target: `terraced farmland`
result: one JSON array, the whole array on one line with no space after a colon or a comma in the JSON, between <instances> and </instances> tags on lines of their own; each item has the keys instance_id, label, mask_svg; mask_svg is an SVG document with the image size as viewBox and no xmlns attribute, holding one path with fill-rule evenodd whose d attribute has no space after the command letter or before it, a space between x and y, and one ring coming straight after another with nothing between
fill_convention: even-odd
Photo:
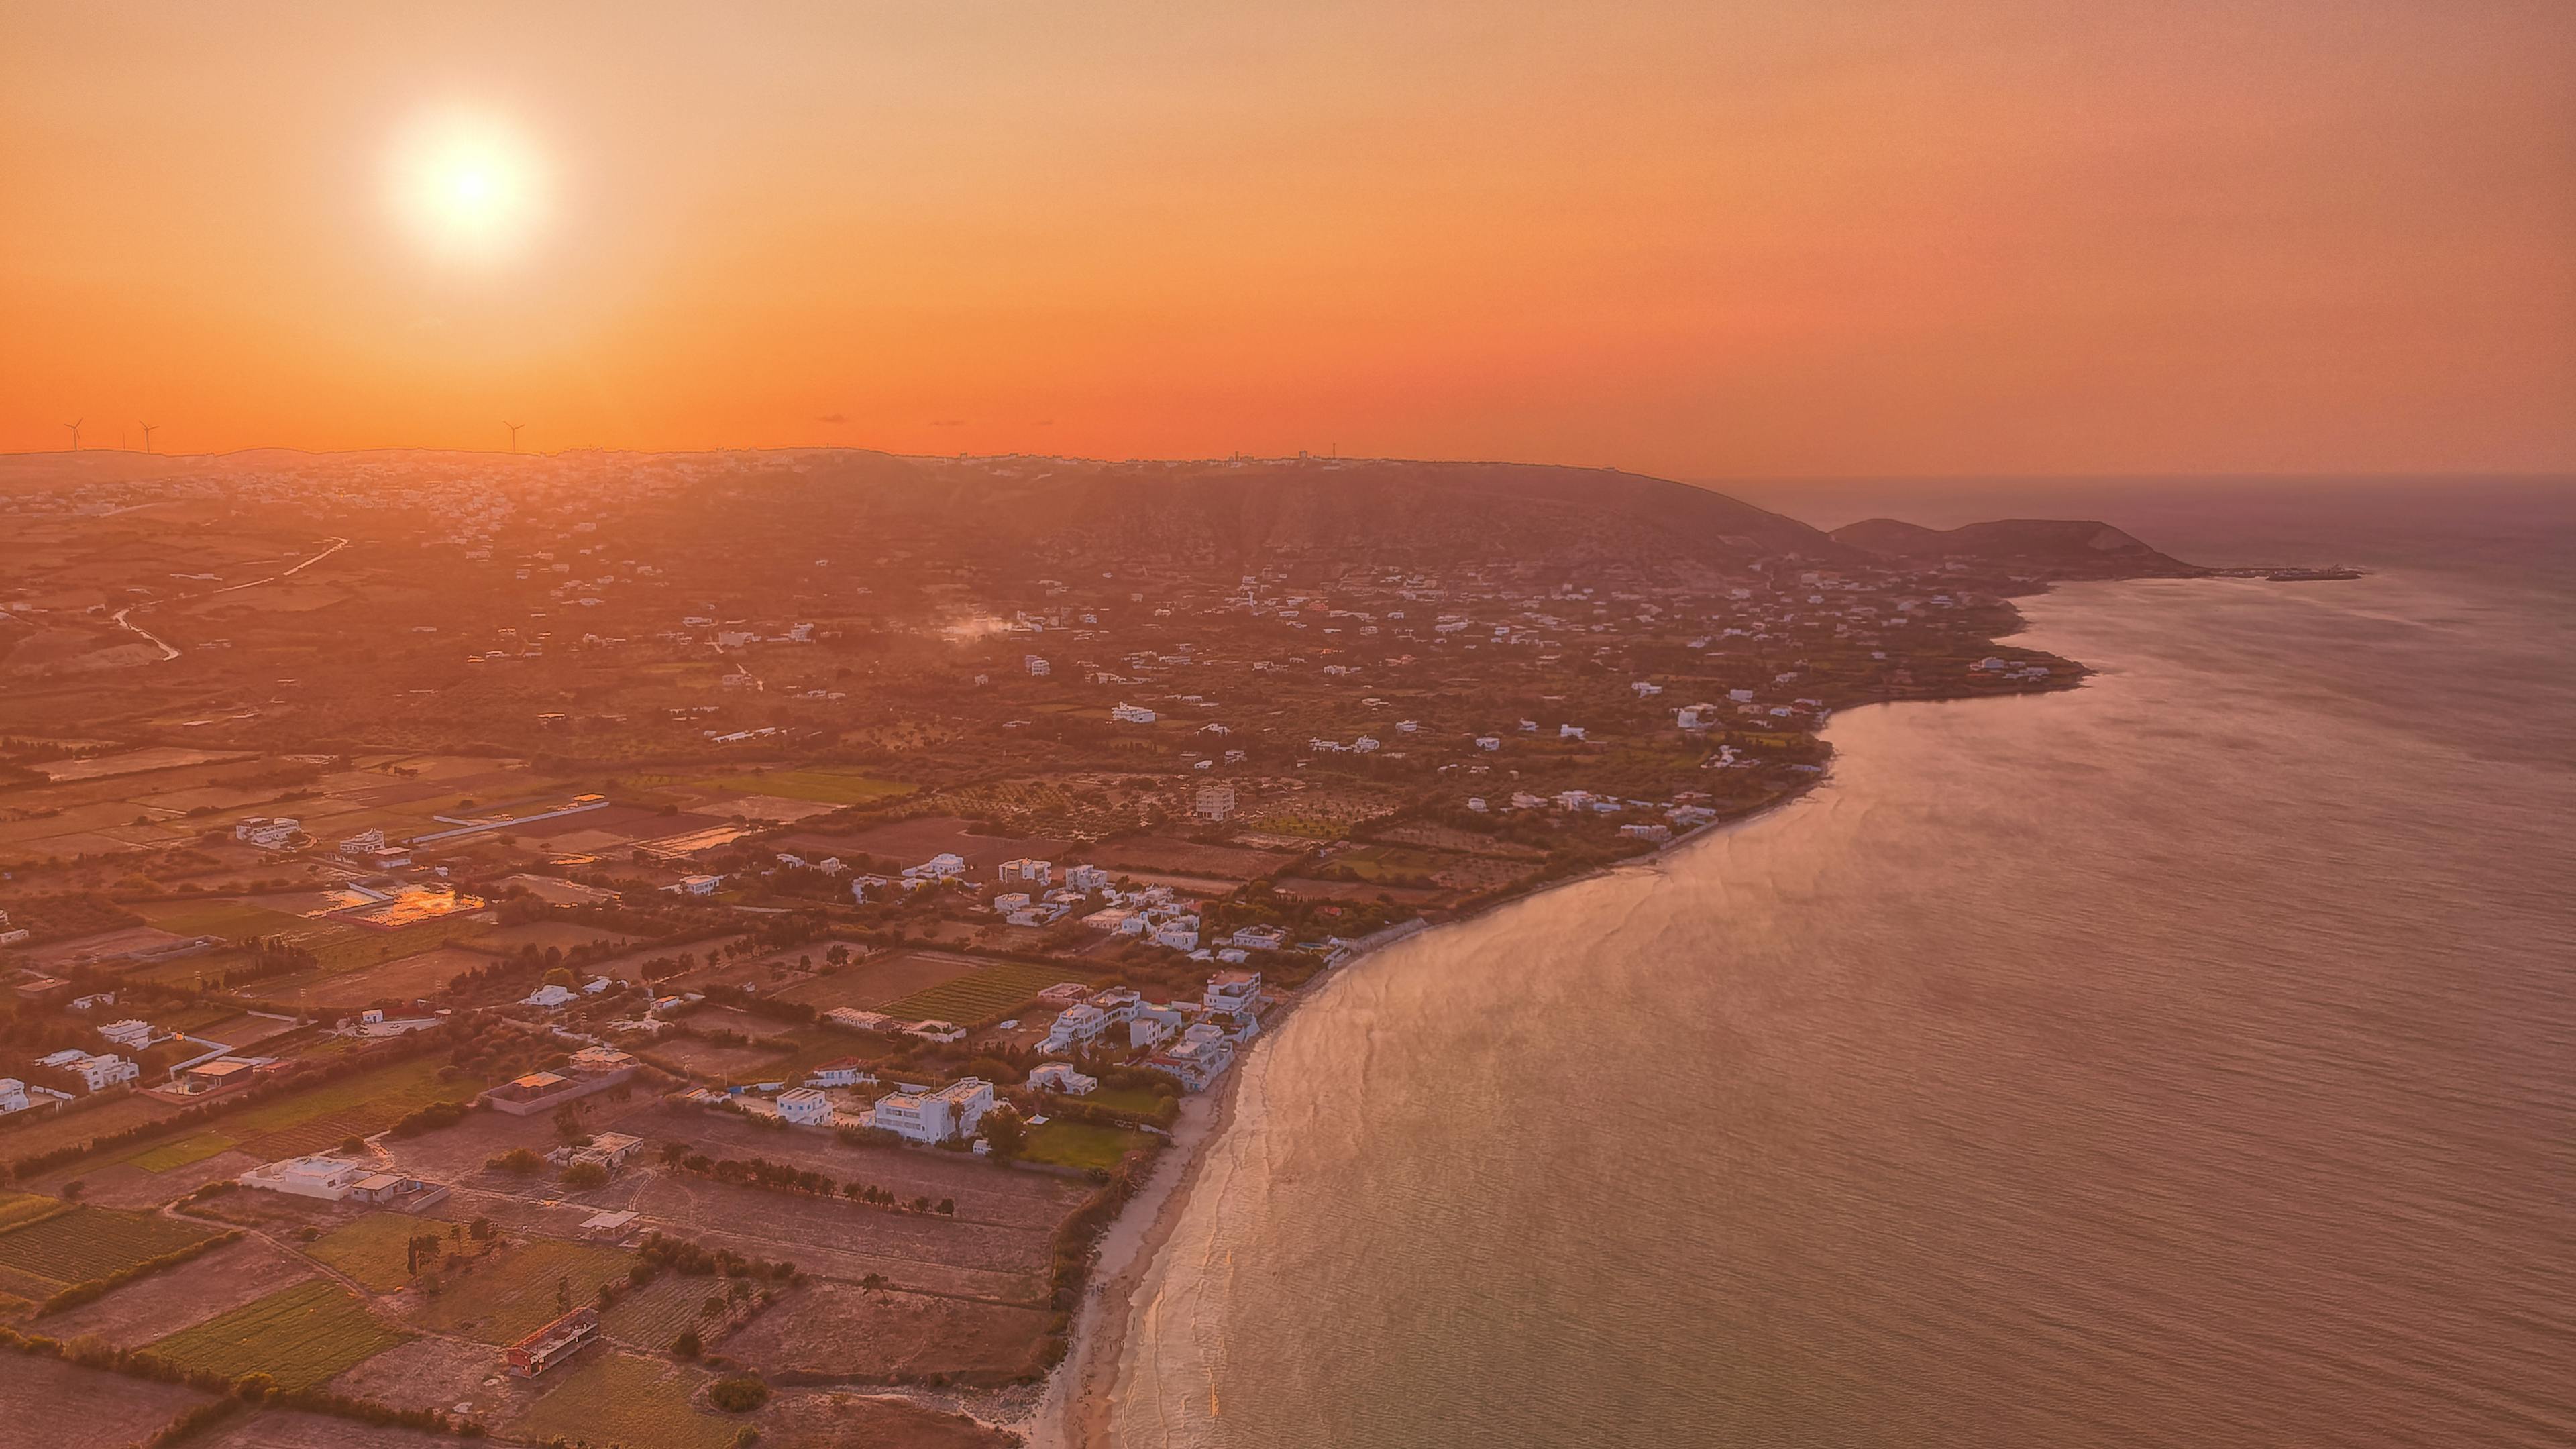
<instances>
[{"instance_id":1,"label":"terraced farmland","mask_svg":"<svg viewBox=\"0 0 2576 1449\"><path fill-rule=\"evenodd\" d=\"M316 1387L364 1360L407 1340L409 1336L380 1322L363 1303L332 1281L314 1279L297 1283L151 1345L152 1352L185 1368L212 1372L231 1379L250 1372L267 1372L286 1390Z\"/></svg>"},{"instance_id":2,"label":"terraced farmland","mask_svg":"<svg viewBox=\"0 0 2576 1449\"><path fill-rule=\"evenodd\" d=\"M1037 993L1061 982L1086 978L1068 974L1066 967L1007 963L988 967L887 1004L882 1011L900 1020L937 1019L968 1026L984 1024L1033 999Z\"/></svg>"}]
</instances>

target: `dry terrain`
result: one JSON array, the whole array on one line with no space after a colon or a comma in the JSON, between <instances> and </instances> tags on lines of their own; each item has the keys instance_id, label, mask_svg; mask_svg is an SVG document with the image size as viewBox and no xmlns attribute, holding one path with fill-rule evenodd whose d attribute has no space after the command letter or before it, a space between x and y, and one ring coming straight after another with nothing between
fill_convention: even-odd
<instances>
[{"instance_id":1,"label":"dry terrain","mask_svg":"<svg viewBox=\"0 0 2576 1449\"><path fill-rule=\"evenodd\" d=\"M0 1350L0 1442L31 1449L113 1449L148 1441L163 1425L212 1397L198 1390L70 1365L50 1359Z\"/></svg>"}]
</instances>

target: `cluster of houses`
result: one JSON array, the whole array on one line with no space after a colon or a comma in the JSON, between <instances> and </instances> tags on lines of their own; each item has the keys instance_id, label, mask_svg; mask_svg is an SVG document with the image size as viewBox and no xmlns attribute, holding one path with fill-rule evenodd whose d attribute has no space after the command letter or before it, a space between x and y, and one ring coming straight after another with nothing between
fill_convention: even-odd
<instances>
[{"instance_id":1,"label":"cluster of houses","mask_svg":"<svg viewBox=\"0 0 2576 1449\"><path fill-rule=\"evenodd\" d=\"M1039 1048L1054 1056L1107 1046L1129 1050L1153 1048L1143 1065L1171 1076L1192 1092L1205 1089L1230 1065L1236 1052L1258 1034L1264 1001L1259 972L1231 969L1212 975L1199 1002L1152 1003L1126 987L1102 989L1058 1012ZM1080 1078L1069 1062L1042 1065L1040 1072L1061 1067L1061 1077Z\"/></svg>"}]
</instances>

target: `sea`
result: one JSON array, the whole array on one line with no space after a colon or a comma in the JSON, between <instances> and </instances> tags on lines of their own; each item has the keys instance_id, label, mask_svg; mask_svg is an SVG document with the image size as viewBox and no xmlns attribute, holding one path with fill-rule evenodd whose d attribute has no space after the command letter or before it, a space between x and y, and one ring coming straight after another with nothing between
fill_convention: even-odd
<instances>
[{"instance_id":1,"label":"sea","mask_svg":"<svg viewBox=\"0 0 2576 1449\"><path fill-rule=\"evenodd\" d=\"M1728 490L1827 527L1883 513L1941 526L1985 517L2102 517L2183 558L2212 565L2355 564L2372 572L2351 582L2145 581L2069 584L2023 601L2027 642L2099 670L2079 689L2039 696L1850 709L1830 721L1831 773L1795 803L1640 864L1420 935L1339 970L1244 1062L1236 1112L1134 1303L1113 1409L1124 1449L1176 1446L2564 1446L2576 1443L2576 488L2567 480L2226 480L1780 484Z\"/></svg>"}]
</instances>

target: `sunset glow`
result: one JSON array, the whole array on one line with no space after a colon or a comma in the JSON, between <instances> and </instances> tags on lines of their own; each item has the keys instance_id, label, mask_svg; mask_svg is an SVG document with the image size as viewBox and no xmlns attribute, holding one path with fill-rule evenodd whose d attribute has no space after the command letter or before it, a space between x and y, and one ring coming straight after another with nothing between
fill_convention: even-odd
<instances>
[{"instance_id":1,"label":"sunset glow","mask_svg":"<svg viewBox=\"0 0 2576 1449\"><path fill-rule=\"evenodd\" d=\"M393 146L386 165L389 207L411 238L429 253L444 260L488 263L505 259L526 246L545 219L546 179L543 164L531 145L504 122L462 110L429 115L407 127Z\"/></svg>"}]
</instances>

